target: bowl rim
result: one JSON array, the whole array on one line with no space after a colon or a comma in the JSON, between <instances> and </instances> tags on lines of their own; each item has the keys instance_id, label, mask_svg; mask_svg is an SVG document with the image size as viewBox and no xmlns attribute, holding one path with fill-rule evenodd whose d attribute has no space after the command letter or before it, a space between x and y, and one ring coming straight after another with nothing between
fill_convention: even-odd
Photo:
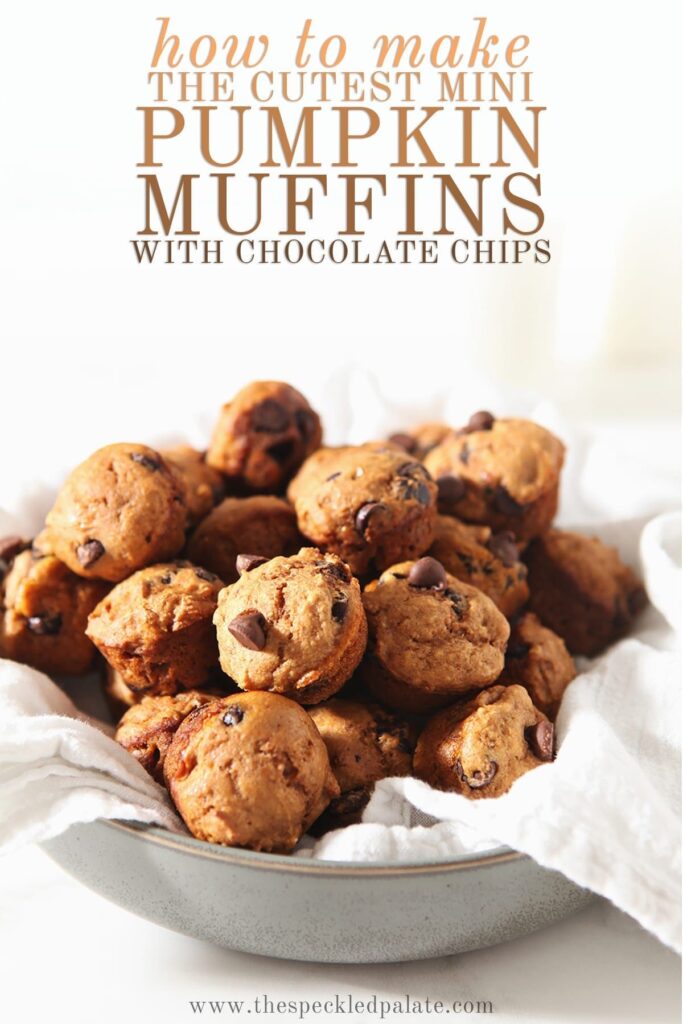
<instances>
[{"instance_id":1,"label":"bowl rim","mask_svg":"<svg viewBox=\"0 0 683 1024\"><path fill-rule=\"evenodd\" d=\"M173 832L158 826L129 821L100 819L101 824L126 834L133 840L172 850L187 856L197 856L203 859L222 862L231 866L286 873L320 876L363 876L378 877L445 873L491 867L507 862L528 859L527 855L504 845L474 854L460 854L444 859L434 858L429 860L392 862L388 861L362 862L331 860L315 860L310 858L268 853L233 847L223 846Z\"/></svg>"}]
</instances>

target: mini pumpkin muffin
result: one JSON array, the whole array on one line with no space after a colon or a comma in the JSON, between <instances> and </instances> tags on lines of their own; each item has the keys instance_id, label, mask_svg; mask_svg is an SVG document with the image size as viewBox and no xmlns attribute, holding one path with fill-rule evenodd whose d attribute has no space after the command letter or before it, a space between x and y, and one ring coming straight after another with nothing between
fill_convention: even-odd
<instances>
[{"instance_id":1,"label":"mini pumpkin muffin","mask_svg":"<svg viewBox=\"0 0 683 1024\"><path fill-rule=\"evenodd\" d=\"M341 559L313 548L302 548L296 556L274 558L258 565L244 564L239 580L221 592L215 618L222 669L244 690L268 690L285 695L302 704L315 704L335 694L351 675L361 659L367 639L367 627L359 585Z\"/></svg>"},{"instance_id":2,"label":"mini pumpkin muffin","mask_svg":"<svg viewBox=\"0 0 683 1024\"><path fill-rule=\"evenodd\" d=\"M37 556L30 550L23 550L14 558L4 581L1 604L4 608L0 622L0 650L6 657L32 666L47 673L73 675L85 673L92 665L96 652L86 633L88 615L108 591L108 584L85 580L73 573L53 555Z\"/></svg>"},{"instance_id":3,"label":"mini pumpkin muffin","mask_svg":"<svg viewBox=\"0 0 683 1024\"><path fill-rule=\"evenodd\" d=\"M280 493L307 456L319 447L322 437L320 419L301 393L286 383L271 381L260 381L249 384L222 408L207 454L207 463L248 492Z\"/></svg>"},{"instance_id":4,"label":"mini pumpkin muffin","mask_svg":"<svg viewBox=\"0 0 683 1024\"><path fill-rule=\"evenodd\" d=\"M125 712L118 725L115 735L116 741L135 757L139 762L160 784L164 784L163 767L169 745L179 726L193 710L217 699L216 695L194 690L173 695L144 697Z\"/></svg>"},{"instance_id":5,"label":"mini pumpkin muffin","mask_svg":"<svg viewBox=\"0 0 683 1024\"><path fill-rule=\"evenodd\" d=\"M225 492L225 481L219 472L207 464L204 454L187 445L178 446L161 450L162 456L176 471L183 486L187 512L187 527L193 527L203 519L222 498Z\"/></svg>"},{"instance_id":6,"label":"mini pumpkin muffin","mask_svg":"<svg viewBox=\"0 0 683 1024\"><path fill-rule=\"evenodd\" d=\"M380 571L395 562L420 556L432 543L436 514L436 486L425 468L418 462L407 459L405 452L394 446L389 447L373 443L364 446L322 449L309 458L290 485L288 495L294 505L301 532L320 548L339 554L357 576L367 573L373 563Z\"/></svg>"},{"instance_id":7,"label":"mini pumpkin muffin","mask_svg":"<svg viewBox=\"0 0 683 1024\"><path fill-rule=\"evenodd\" d=\"M122 443L107 446L97 451L77 467L66 480L46 520L53 553L79 575L117 582L146 565L172 558L184 545L187 511L182 485L175 471L170 468L159 453L143 445Z\"/></svg>"},{"instance_id":8,"label":"mini pumpkin muffin","mask_svg":"<svg viewBox=\"0 0 683 1024\"><path fill-rule=\"evenodd\" d=\"M418 426L408 431L390 435L389 441L401 447L421 462L429 452L454 432L453 428L446 424L438 422L430 422Z\"/></svg>"},{"instance_id":9,"label":"mini pumpkin muffin","mask_svg":"<svg viewBox=\"0 0 683 1024\"><path fill-rule=\"evenodd\" d=\"M552 720L556 718L562 697L568 685L576 676L576 668L562 638L542 624L534 613L528 612L513 623L506 653L505 668L499 682L506 685L510 683L522 685L529 693L535 706Z\"/></svg>"},{"instance_id":10,"label":"mini pumpkin muffin","mask_svg":"<svg viewBox=\"0 0 683 1024\"><path fill-rule=\"evenodd\" d=\"M529 570L530 606L543 623L561 636L573 654L589 656L597 655L608 645L626 633L637 614L648 603L643 585L631 569L622 563L616 550L597 539L571 532L552 529L533 542L525 555Z\"/></svg>"},{"instance_id":11,"label":"mini pumpkin muffin","mask_svg":"<svg viewBox=\"0 0 683 1024\"><path fill-rule=\"evenodd\" d=\"M413 764L415 775L439 790L456 792L471 799L498 797L507 792L516 780L530 770L553 759L554 728L552 724L533 704L526 690L520 686L495 686L483 691L467 703L446 708L432 718L418 739Z\"/></svg>"},{"instance_id":12,"label":"mini pumpkin muffin","mask_svg":"<svg viewBox=\"0 0 683 1024\"><path fill-rule=\"evenodd\" d=\"M331 767L342 794L332 802L312 828L315 835L359 821L375 782L385 777L409 775L411 769L415 738L414 730L410 725L377 705L368 705L337 698L311 708L309 712L327 747Z\"/></svg>"},{"instance_id":13,"label":"mini pumpkin muffin","mask_svg":"<svg viewBox=\"0 0 683 1024\"><path fill-rule=\"evenodd\" d=\"M533 422L520 419L496 419L488 412L479 412L472 416L467 427L448 437L425 457L425 463L439 485L439 510L465 521L487 525L496 532L510 530L519 540L528 540L548 528L557 510L560 473L564 457L564 446L553 434Z\"/></svg>"},{"instance_id":14,"label":"mini pumpkin muffin","mask_svg":"<svg viewBox=\"0 0 683 1024\"><path fill-rule=\"evenodd\" d=\"M191 833L197 838L221 844L287 854L340 790L331 769L325 744L309 715L298 704L274 693L241 693L206 704L187 716L173 737L164 761L164 774L172 799Z\"/></svg>"},{"instance_id":15,"label":"mini pumpkin muffin","mask_svg":"<svg viewBox=\"0 0 683 1024\"><path fill-rule=\"evenodd\" d=\"M504 653L509 633L508 621L484 593L448 574L439 562L428 556L416 562L405 562L393 566L365 588L363 602L368 619L369 635L368 651L361 668L361 678L376 698L389 706L408 713L426 712L450 703L465 693L488 686L496 680L504 667Z\"/></svg>"},{"instance_id":16,"label":"mini pumpkin muffin","mask_svg":"<svg viewBox=\"0 0 683 1024\"><path fill-rule=\"evenodd\" d=\"M298 551L303 542L292 506L282 499L271 495L258 495L244 498L226 498L208 515L195 531L188 544L187 553L191 560L215 572L227 583L233 583L239 575L236 565L236 557L243 552L269 559L277 555L291 555Z\"/></svg>"},{"instance_id":17,"label":"mini pumpkin muffin","mask_svg":"<svg viewBox=\"0 0 683 1024\"><path fill-rule=\"evenodd\" d=\"M452 517L439 515L437 519L435 539L428 553L438 560L451 575L483 591L509 619L528 601L527 568L521 560L513 535L508 531L494 535L488 527L465 524Z\"/></svg>"},{"instance_id":18,"label":"mini pumpkin muffin","mask_svg":"<svg viewBox=\"0 0 683 1024\"><path fill-rule=\"evenodd\" d=\"M147 567L117 585L89 615L87 634L109 663L120 675L124 683L134 692L161 695L174 694L183 689L200 688L210 680L217 667L218 651L212 620L223 583L216 575L186 562L173 562Z\"/></svg>"}]
</instances>

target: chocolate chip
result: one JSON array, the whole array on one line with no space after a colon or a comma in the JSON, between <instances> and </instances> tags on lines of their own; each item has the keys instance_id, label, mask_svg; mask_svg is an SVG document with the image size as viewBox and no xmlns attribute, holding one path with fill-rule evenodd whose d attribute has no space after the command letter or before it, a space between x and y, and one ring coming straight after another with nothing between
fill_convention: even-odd
<instances>
[{"instance_id":1,"label":"chocolate chip","mask_svg":"<svg viewBox=\"0 0 683 1024\"><path fill-rule=\"evenodd\" d=\"M491 782L496 775L498 766L496 762L490 761L488 768L484 771L476 770L470 777L465 773L460 760L456 760L455 765L455 770L461 782L473 789L483 788Z\"/></svg>"},{"instance_id":2,"label":"chocolate chip","mask_svg":"<svg viewBox=\"0 0 683 1024\"><path fill-rule=\"evenodd\" d=\"M439 500L448 504L453 504L458 502L465 496L466 490L466 486L463 479L453 474L445 474L437 478L436 483L437 483Z\"/></svg>"},{"instance_id":3,"label":"chocolate chip","mask_svg":"<svg viewBox=\"0 0 683 1024\"><path fill-rule=\"evenodd\" d=\"M168 585L172 583L175 577L175 573L170 572L166 572L159 578L159 582L164 585Z\"/></svg>"},{"instance_id":4,"label":"chocolate chip","mask_svg":"<svg viewBox=\"0 0 683 1024\"><path fill-rule=\"evenodd\" d=\"M200 567L196 567L194 570L196 577L202 580L209 582L215 582L218 578L215 574L204 569Z\"/></svg>"},{"instance_id":5,"label":"chocolate chip","mask_svg":"<svg viewBox=\"0 0 683 1024\"><path fill-rule=\"evenodd\" d=\"M30 547L30 543L26 541L18 535L8 535L0 539L0 561L4 562L8 564L19 554Z\"/></svg>"},{"instance_id":6,"label":"chocolate chip","mask_svg":"<svg viewBox=\"0 0 683 1024\"><path fill-rule=\"evenodd\" d=\"M253 554L238 554L236 560L235 565L236 569L239 574L248 572L270 560L262 556Z\"/></svg>"},{"instance_id":7,"label":"chocolate chip","mask_svg":"<svg viewBox=\"0 0 683 1024\"><path fill-rule=\"evenodd\" d=\"M287 462L293 455L295 447L294 442L288 440L270 446L267 450L267 454L278 463L283 464Z\"/></svg>"},{"instance_id":8,"label":"chocolate chip","mask_svg":"<svg viewBox=\"0 0 683 1024\"><path fill-rule=\"evenodd\" d=\"M352 576L347 566L343 563L329 562L326 561L321 564L321 571L327 576L335 580L339 580L346 583L351 582Z\"/></svg>"},{"instance_id":9,"label":"chocolate chip","mask_svg":"<svg viewBox=\"0 0 683 1024\"><path fill-rule=\"evenodd\" d=\"M470 449L466 442L460 451L458 456L460 461L464 464L467 465L469 461L470 453Z\"/></svg>"},{"instance_id":10,"label":"chocolate chip","mask_svg":"<svg viewBox=\"0 0 683 1024\"><path fill-rule=\"evenodd\" d=\"M42 636L55 635L60 632L62 625L62 615L58 613L53 615L48 614L31 616L27 620L27 625L30 631L36 635Z\"/></svg>"},{"instance_id":11,"label":"chocolate chip","mask_svg":"<svg viewBox=\"0 0 683 1024\"><path fill-rule=\"evenodd\" d=\"M523 642L518 642L508 645L506 652L506 656L508 659L519 660L525 658L531 649L531 645Z\"/></svg>"},{"instance_id":12,"label":"chocolate chip","mask_svg":"<svg viewBox=\"0 0 683 1024\"><path fill-rule=\"evenodd\" d=\"M355 515L355 526L358 533L364 536L368 528L370 518L378 511L383 510L387 507L382 503L373 501L362 505Z\"/></svg>"},{"instance_id":13,"label":"chocolate chip","mask_svg":"<svg viewBox=\"0 0 683 1024\"><path fill-rule=\"evenodd\" d=\"M326 482L330 482L336 479L341 476L341 471L338 471L331 474L331 475L326 478Z\"/></svg>"},{"instance_id":14,"label":"chocolate chip","mask_svg":"<svg viewBox=\"0 0 683 1024\"><path fill-rule=\"evenodd\" d=\"M312 437L315 432L317 423L317 419L315 415L311 410L305 409L298 409L295 413L295 420L298 428L304 439Z\"/></svg>"},{"instance_id":15,"label":"chocolate chip","mask_svg":"<svg viewBox=\"0 0 683 1024\"><path fill-rule=\"evenodd\" d=\"M509 493L503 485L499 485L494 491L493 498L496 507L501 514L513 517L520 517L524 511L524 506L516 501Z\"/></svg>"},{"instance_id":16,"label":"chocolate chip","mask_svg":"<svg viewBox=\"0 0 683 1024\"><path fill-rule=\"evenodd\" d=\"M415 500L424 505L429 505L431 500L431 494L429 489L425 482L407 478L398 480L395 490L398 496L402 500Z\"/></svg>"},{"instance_id":17,"label":"chocolate chip","mask_svg":"<svg viewBox=\"0 0 683 1024\"><path fill-rule=\"evenodd\" d=\"M431 475L425 466L421 463L417 461L413 461L404 463L396 469L397 476L419 477L423 479L432 480Z\"/></svg>"},{"instance_id":18,"label":"chocolate chip","mask_svg":"<svg viewBox=\"0 0 683 1024\"><path fill-rule=\"evenodd\" d=\"M229 631L242 646L251 650L263 650L266 643L266 635L265 631L266 621L263 615L257 611L246 611L235 617L228 625Z\"/></svg>"},{"instance_id":19,"label":"chocolate chip","mask_svg":"<svg viewBox=\"0 0 683 1024\"><path fill-rule=\"evenodd\" d=\"M348 609L348 601L346 597L342 595L335 597L331 607L331 615L334 621L338 623L342 623L346 617Z\"/></svg>"},{"instance_id":20,"label":"chocolate chip","mask_svg":"<svg viewBox=\"0 0 683 1024\"><path fill-rule=\"evenodd\" d=\"M476 564L474 558L470 555L468 553L456 550L454 553L463 565L468 574L472 575L476 569Z\"/></svg>"},{"instance_id":21,"label":"chocolate chip","mask_svg":"<svg viewBox=\"0 0 683 1024\"><path fill-rule=\"evenodd\" d=\"M450 588L449 588L444 591L444 595L451 603L452 609L458 618L462 618L469 607L469 601L466 596Z\"/></svg>"},{"instance_id":22,"label":"chocolate chip","mask_svg":"<svg viewBox=\"0 0 683 1024\"><path fill-rule=\"evenodd\" d=\"M79 562L84 568L88 568L95 564L105 553L104 545L98 539L89 539L77 547L76 552L76 556Z\"/></svg>"},{"instance_id":23,"label":"chocolate chip","mask_svg":"<svg viewBox=\"0 0 683 1024\"><path fill-rule=\"evenodd\" d=\"M494 416L488 411L483 410L473 414L470 418L467 425L463 430L467 433L491 430L495 420Z\"/></svg>"},{"instance_id":24,"label":"chocolate chip","mask_svg":"<svg viewBox=\"0 0 683 1024\"><path fill-rule=\"evenodd\" d=\"M160 463L143 453L135 452L130 455L131 460L141 465L146 469L150 471L155 472L160 469Z\"/></svg>"},{"instance_id":25,"label":"chocolate chip","mask_svg":"<svg viewBox=\"0 0 683 1024\"><path fill-rule=\"evenodd\" d=\"M290 414L282 405L272 399L267 399L252 409L251 422L252 429L258 432L279 433L287 429L290 424Z\"/></svg>"},{"instance_id":26,"label":"chocolate chip","mask_svg":"<svg viewBox=\"0 0 683 1024\"><path fill-rule=\"evenodd\" d=\"M408 434L399 432L391 435L388 439L389 442L403 449L409 453L413 453L417 447L417 443L415 438Z\"/></svg>"},{"instance_id":27,"label":"chocolate chip","mask_svg":"<svg viewBox=\"0 0 683 1024\"><path fill-rule=\"evenodd\" d=\"M494 556L500 560L507 567L514 565L519 559L519 550L516 544L515 538L511 531L504 531L490 537L487 543L488 548Z\"/></svg>"},{"instance_id":28,"label":"chocolate chip","mask_svg":"<svg viewBox=\"0 0 683 1024\"><path fill-rule=\"evenodd\" d=\"M542 720L534 726L530 727L525 730L525 736L527 743L535 755L542 761L552 761L553 757L554 737L554 726L550 721Z\"/></svg>"},{"instance_id":29,"label":"chocolate chip","mask_svg":"<svg viewBox=\"0 0 683 1024\"><path fill-rule=\"evenodd\" d=\"M408 582L410 586L421 589L443 590L446 586L447 578L446 572L442 564L430 556L425 556L416 561L409 571Z\"/></svg>"},{"instance_id":30,"label":"chocolate chip","mask_svg":"<svg viewBox=\"0 0 683 1024\"><path fill-rule=\"evenodd\" d=\"M244 718L245 712L237 705L230 705L227 709L222 719L223 723L229 726L238 725Z\"/></svg>"}]
</instances>

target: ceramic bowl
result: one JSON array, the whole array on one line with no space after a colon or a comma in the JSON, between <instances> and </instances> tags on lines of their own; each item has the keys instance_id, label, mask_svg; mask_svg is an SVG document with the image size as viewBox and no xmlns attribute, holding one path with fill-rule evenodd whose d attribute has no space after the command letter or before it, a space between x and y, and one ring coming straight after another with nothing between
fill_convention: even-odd
<instances>
[{"instance_id":1,"label":"ceramic bowl","mask_svg":"<svg viewBox=\"0 0 683 1024\"><path fill-rule=\"evenodd\" d=\"M429 958L480 948L518 937L558 920L586 905L593 897L559 874L545 869L526 856L506 848L444 861L396 864L367 864L317 861L227 848L172 834L162 829L115 822L98 822L74 827L43 845L50 856L74 877L116 904L168 928L231 949L286 959L338 963L394 962Z\"/></svg>"}]
</instances>

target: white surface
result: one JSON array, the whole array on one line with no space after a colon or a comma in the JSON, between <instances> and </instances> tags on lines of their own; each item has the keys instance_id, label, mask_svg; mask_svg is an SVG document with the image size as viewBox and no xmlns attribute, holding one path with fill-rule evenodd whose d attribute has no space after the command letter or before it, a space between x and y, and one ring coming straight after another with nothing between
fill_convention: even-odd
<instances>
[{"instance_id":1,"label":"white surface","mask_svg":"<svg viewBox=\"0 0 683 1024\"><path fill-rule=\"evenodd\" d=\"M265 993L272 999L312 999L350 992L361 998L397 998L408 993L416 998L492 1000L494 1016L447 1018L504 1024L596 1024L673 1024L680 1020L680 960L628 918L602 901L563 922L515 942L472 953L423 962L381 966L327 966L270 960L222 950L152 925L103 900L68 877L37 848L29 848L1 860L0 880L2 989L0 995L0 1016L10 1024L183 1024L192 1020L295 1021L297 1017L215 1016L191 1014L189 1000L250 999ZM376 1024L380 1017L321 1016L307 1021L365 1021ZM392 1017L395 1022L438 1018Z\"/></svg>"}]
</instances>

